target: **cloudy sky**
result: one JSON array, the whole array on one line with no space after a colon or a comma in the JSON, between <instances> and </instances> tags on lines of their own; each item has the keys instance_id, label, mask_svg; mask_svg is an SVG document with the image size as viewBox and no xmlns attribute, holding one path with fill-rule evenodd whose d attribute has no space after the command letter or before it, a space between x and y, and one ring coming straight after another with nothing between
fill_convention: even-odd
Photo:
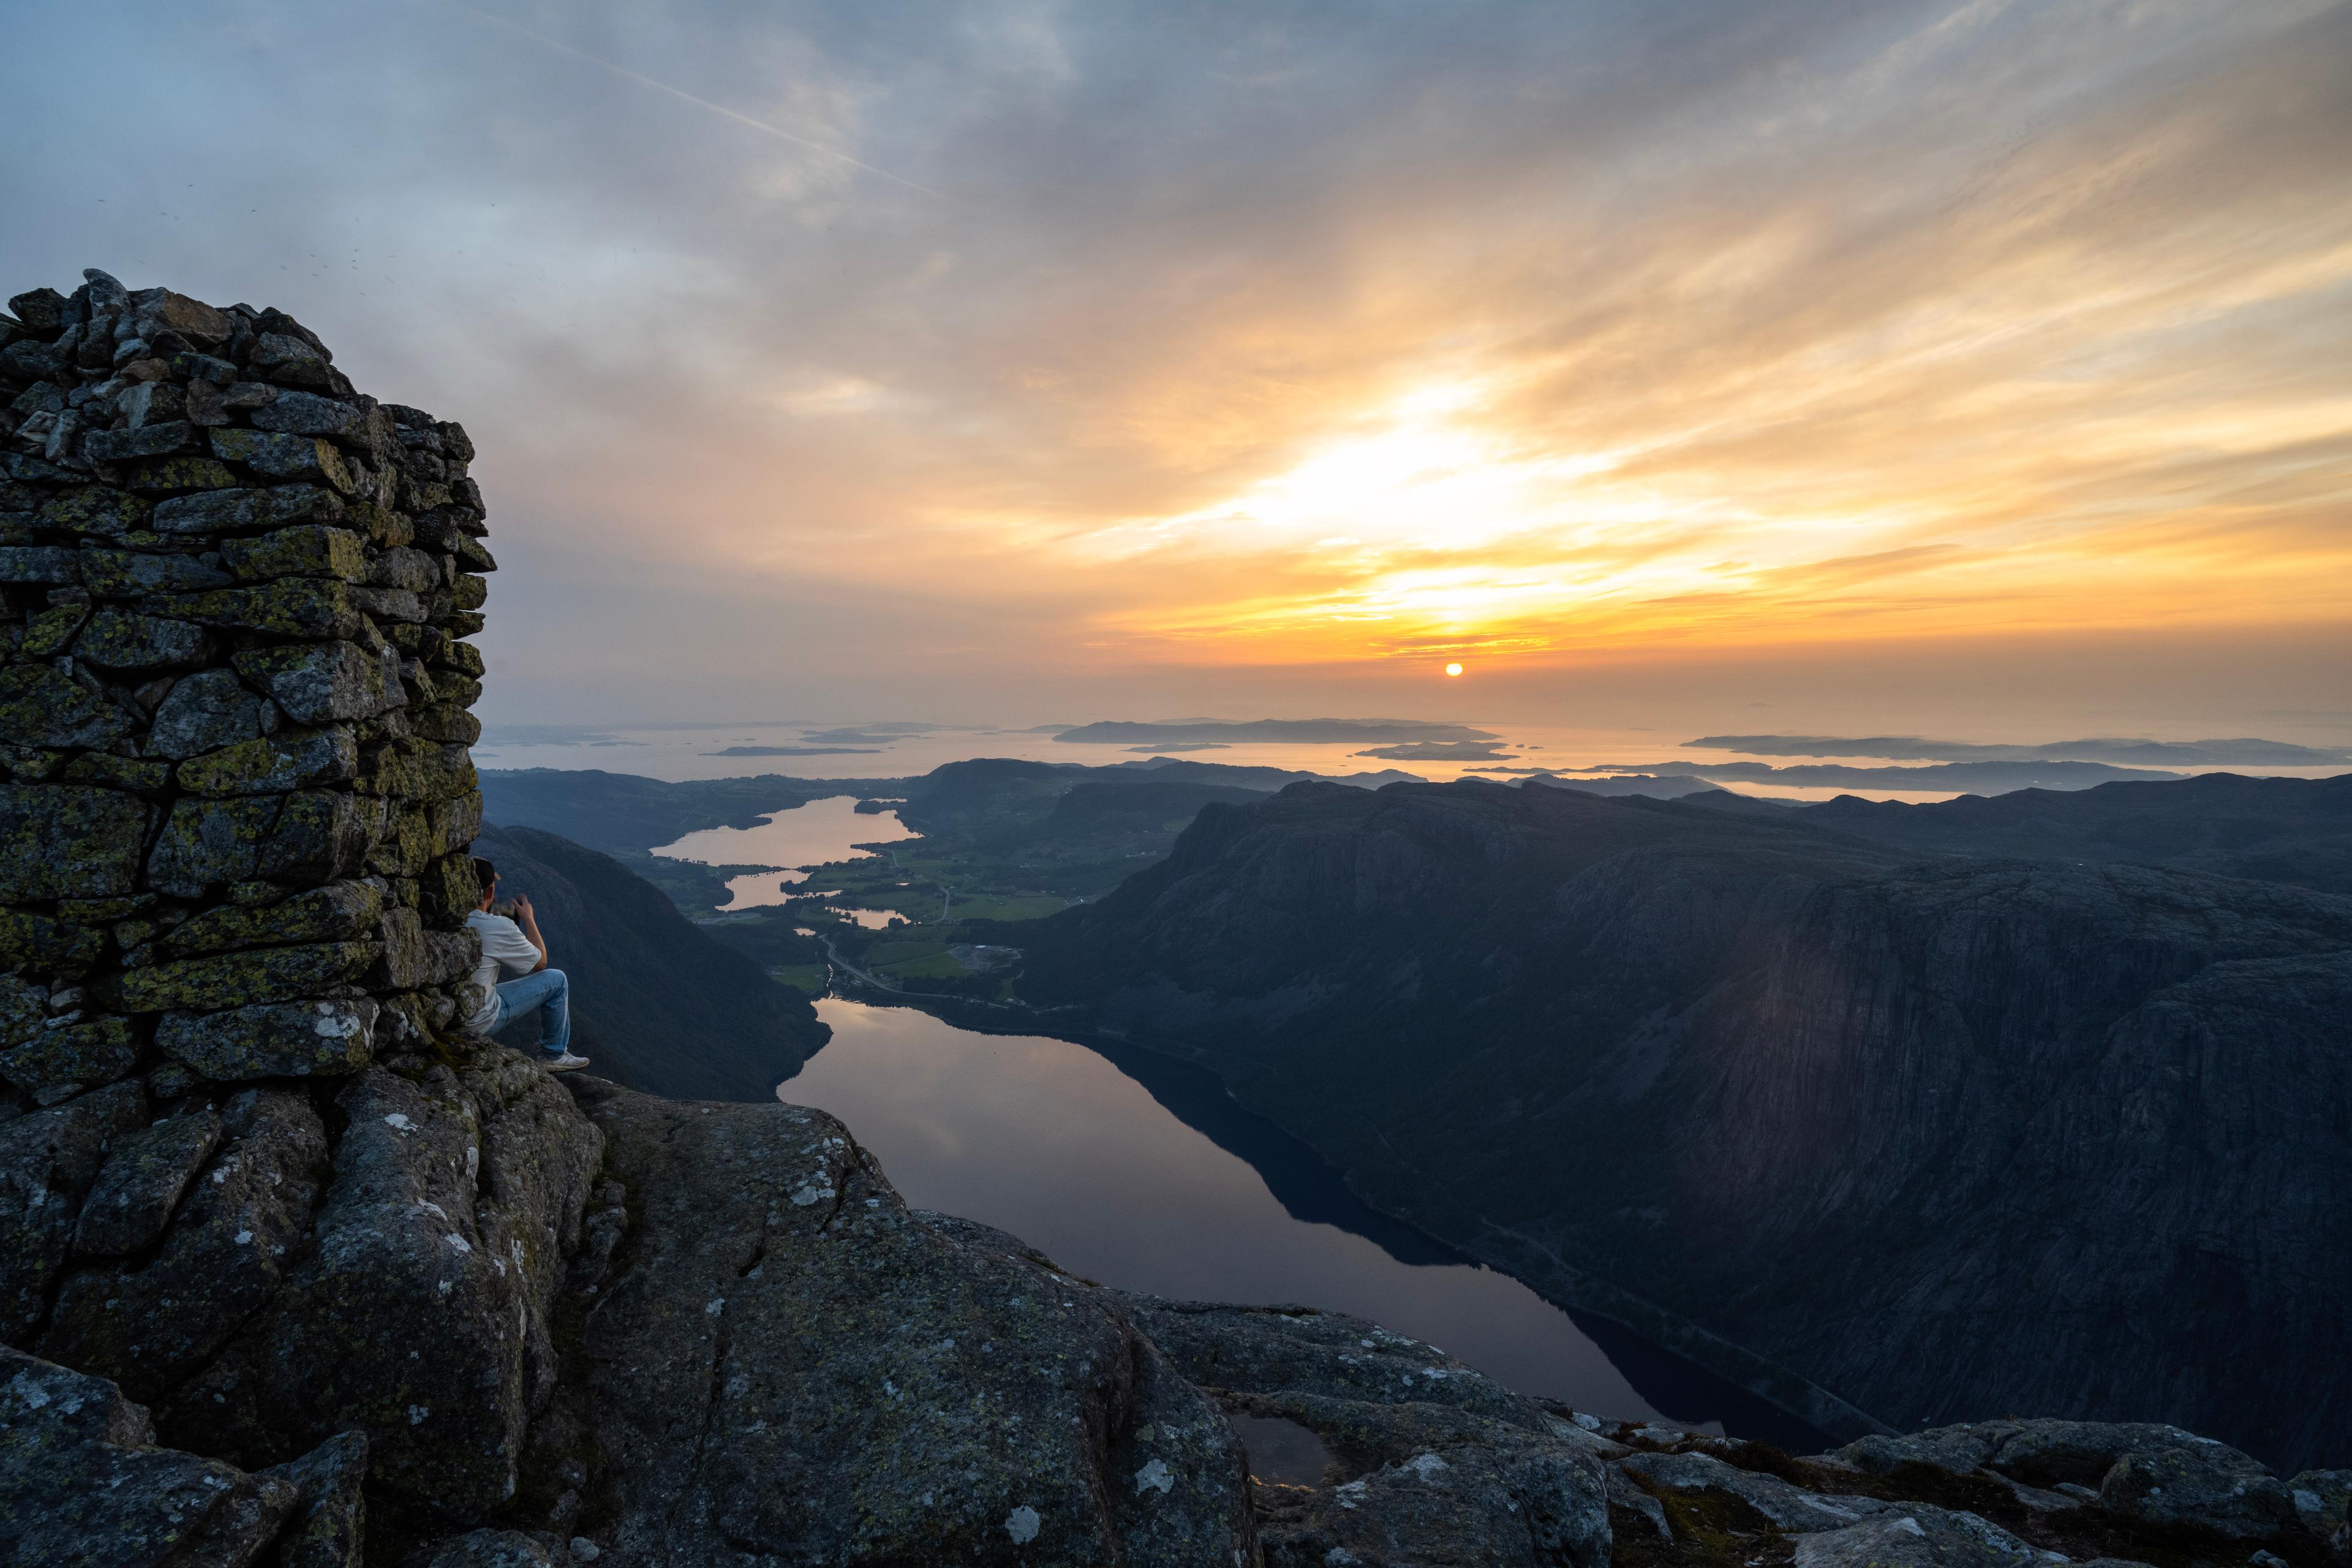
<instances>
[{"instance_id":1,"label":"cloudy sky","mask_svg":"<svg viewBox=\"0 0 2352 1568\"><path fill-rule=\"evenodd\" d=\"M34 4L14 8L0 68L0 292L77 283L80 268L290 310L327 339L361 388L467 424L492 510L491 719L974 717L991 721L1341 711L1716 722L1769 701L1791 730L1852 722L1993 731L2352 731L2352 5L2324 0L1639 0L1525 3L947 4L552 0Z\"/></svg>"}]
</instances>

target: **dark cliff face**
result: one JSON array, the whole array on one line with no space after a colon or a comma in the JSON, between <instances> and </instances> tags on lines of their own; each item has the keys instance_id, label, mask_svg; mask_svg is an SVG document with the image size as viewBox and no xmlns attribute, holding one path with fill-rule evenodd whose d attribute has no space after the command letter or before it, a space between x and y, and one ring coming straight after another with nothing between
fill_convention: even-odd
<instances>
[{"instance_id":1,"label":"dark cliff face","mask_svg":"<svg viewBox=\"0 0 2352 1568\"><path fill-rule=\"evenodd\" d=\"M1848 796L1801 809L1795 814L1813 825L1916 852L2133 863L2294 884L2331 892L2352 893L2352 773L2322 781L2213 773L2175 784L2116 783L2074 793L2031 789L1990 797L1966 796L1928 805L1872 801Z\"/></svg>"},{"instance_id":2,"label":"dark cliff face","mask_svg":"<svg viewBox=\"0 0 2352 1568\"><path fill-rule=\"evenodd\" d=\"M772 980L756 960L721 944L683 917L665 894L614 860L552 834L525 827L487 827L473 850L499 867L501 896L528 895L550 943L552 967L563 969L571 983L578 1050L593 1055L599 1071L635 1089L680 1098L763 1101L830 1037L805 997ZM535 1019L516 1024L519 1046L535 1039Z\"/></svg>"},{"instance_id":3,"label":"dark cliff face","mask_svg":"<svg viewBox=\"0 0 2352 1568\"><path fill-rule=\"evenodd\" d=\"M1037 927L1024 991L1039 1003L1081 1002L1139 1038L1202 1056L1248 1101L1318 1143L1380 1202L1560 1294L1619 1316L1833 1423L1840 1400L1896 1426L2032 1410L2095 1418L2172 1420L2287 1460L2309 1455L2352 1415L2352 1381L2329 1348L2347 1340L2352 1103L2339 1065L2352 1000L2352 900L2283 886L2139 867L1945 859L1931 863L1798 821L1472 784L1363 792L1300 786L1258 807L1206 810L1172 857L1100 903ZM1740 1358L1735 1345L1811 1383L1810 1391Z\"/></svg>"}]
</instances>

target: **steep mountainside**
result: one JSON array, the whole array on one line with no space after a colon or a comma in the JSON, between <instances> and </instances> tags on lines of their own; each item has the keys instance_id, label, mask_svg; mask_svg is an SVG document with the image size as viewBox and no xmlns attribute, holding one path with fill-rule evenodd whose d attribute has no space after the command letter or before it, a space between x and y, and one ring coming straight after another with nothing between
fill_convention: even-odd
<instances>
[{"instance_id":1,"label":"steep mountainside","mask_svg":"<svg viewBox=\"0 0 2352 1568\"><path fill-rule=\"evenodd\" d=\"M1366 792L1299 785L1258 806L1206 808L1171 858L1096 905L1024 928L1030 1001L1085 1004L1102 1023L1215 1066L1244 1100L1318 1145L1381 1204L1574 1302L1613 1315L1832 1426L1864 1412L1895 1426L2026 1411L2179 1421L2284 1459L2310 1455L2352 1419L2352 1374L2333 1350L2352 1332L2352 1089L2341 1068L2352 999L2352 900L2278 885L2120 866L1970 860L1927 863L1797 819L1468 783Z\"/></svg>"},{"instance_id":2,"label":"steep mountainside","mask_svg":"<svg viewBox=\"0 0 2352 1568\"><path fill-rule=\"evenodd\" d=\"M775 983L754 959L721 944L683 917L662 892L609 858L548 833L526 827L491 827L475 840L474 853L492 860L500 873L502 897L526 893L532 900L554 961L572 982L576 1023L586 1035L576 1047L593 1058L598 1071L639 1089L683 1098L764 1101L830 1035L802 994ZM514 1042L535 1038L536 1021L524 1021Z\"/></svg>"},{"instance_id":3,"label":"steep mountainside","mask_svg":"<svg viewBox=\"0 0 2352 1568\"><path fill-rule=\"evenodd\" d=\"M2319 781L2213 773L2176 784L2116 783L2074 793L2032 789L1989 797L1969 796L1930 805L1875 802L1850 796L1800 809L1799 816L1817 825L1916 852L2147 864L2288 883L2352 894L2352 773Z\"/></svg>"}]
</instances>

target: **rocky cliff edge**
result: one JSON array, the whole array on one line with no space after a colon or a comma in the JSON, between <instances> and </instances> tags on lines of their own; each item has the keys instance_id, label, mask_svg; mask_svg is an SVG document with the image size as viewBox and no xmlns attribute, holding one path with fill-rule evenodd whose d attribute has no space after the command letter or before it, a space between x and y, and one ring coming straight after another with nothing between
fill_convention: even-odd
<instances>
[{"instance_id":1,"label":"rocky cliff edge","mask_svg":"<svg viewBox=\"0 0 2352 1568\"><path fill-rule=\"evenodd\" d=\"M583 1076L561 1081L517 1054L490 1046L390 1057L332 1085L226 1088L159 1108L129 1084L0 1123L0 1180L71 1237L138 1220L156 1235L131 1257L72 1256L39 1334L0 1363L0 1561L48 1563L541 1565L562 1563L1486 1564L2024 1564L2105 1560L2315 1568L2352 1559L2344 1519L2352 1470L2276 1478L2238 1451L2169 1427L2025 1420L1871 1439L1815 1458L1656 1426L1620 1423L1513 1394L1436 1350L1364 1321L1302 1308L1186 1304L1131 1296L1073 1276L1012 1237L908 1206L838 1121L802 1107L665 1101Z\"/></svg>"}]
</instances>

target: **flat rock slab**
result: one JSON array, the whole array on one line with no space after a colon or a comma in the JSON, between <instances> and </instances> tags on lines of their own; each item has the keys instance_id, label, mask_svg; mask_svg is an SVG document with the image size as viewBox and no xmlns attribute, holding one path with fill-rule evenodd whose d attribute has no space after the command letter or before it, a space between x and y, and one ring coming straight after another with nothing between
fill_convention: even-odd
<instances>
[{"instance_id":1,"label":"flat rock slab","mask_svg":"<svg viewBox=\"0 0 2352 1568\"><path fill-rule=\"evenodd\" d=\"M628 1563L680 1564L743 1560L794 1563L1197 1563L1229 1568L1253 1552L1242 1449L1218 1410L1168 1366L1112 1293L1088 1287L1034 1258L973 1244L910 1214L871 1159L829 1115L793 1106L667 1102L575 1075L567 1083L607 1138L607 1168L629 1186L635 1222L586 1321L582 1345L596 1446L604 1458L590 1532Z\"/></svg>"},{"instance_id":2,"label":"flat rock slab","mask_svg":"<svg viewBox=\"0 0 2352 1568\"><path fill-rule=\"evenodd\" d=\"M1602 1452L1615 1448L1532 1400L1517 1395L1437 1349L1360 1318L1296 1307L1248 1307L1130 1297L1129 1310L1186 1378L1209 1388L1230 1415L1290 1422L1311 1432L1331 1457L1322 1479L1257 1482L1261 1540L1270 1568L1403 1563L1511 1568L1603 1568L1612 1542Z\"/></svg>"}]
</instances>

